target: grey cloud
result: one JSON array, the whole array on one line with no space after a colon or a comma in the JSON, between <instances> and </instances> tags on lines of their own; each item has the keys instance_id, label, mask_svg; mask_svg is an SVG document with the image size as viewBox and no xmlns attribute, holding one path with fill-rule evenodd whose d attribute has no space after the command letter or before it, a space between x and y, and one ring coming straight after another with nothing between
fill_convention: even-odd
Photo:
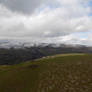
<instances>
[{"instance_id":1,"label":"grey cloud","mask_svg":"<svg viewBox=\"0 0 92 92\"><path fill-rule=\"evenodd\" d=\"M16 12L24 13L28 14L34 12L36 8L37 9L43 2L44 1L46 0L0 0L1 5L2 4L9 9Z\"/></svg>"}]
</instances>

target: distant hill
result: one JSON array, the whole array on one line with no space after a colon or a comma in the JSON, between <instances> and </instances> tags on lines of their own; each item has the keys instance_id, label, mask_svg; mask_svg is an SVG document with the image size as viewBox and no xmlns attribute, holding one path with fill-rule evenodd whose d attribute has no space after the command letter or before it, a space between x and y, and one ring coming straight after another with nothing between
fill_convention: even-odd
<instances>
[{"instance_id":1,"label":"distant hill","mask_svg":"<svg viewBox=\"0 0 92 92\"><path fill-rule=\"evenodd\" d=\"M61 54L63 55L59 55L47 57L41 59L35 60L37 62L29 61L31 62L22 63L18 65L6 66L7 65L1 66L0 67L0 92L92 92L92 55L90 54Z\"/></svg>"},{"instance_id":2,"label":"distant hill","mask_svg":"<svg viewBox=\"0 0 92 92\"><path fill-rule=\"evenodd\" d=\"M83 45L69 45L59 44L61 45L53 44L42 44L38 45L28 46L23 46L16 48L17 47L5 48L4 47L0 48L0 65L8 65L17 64L28 61L29 60L33 60L43 57L54 55L58 54L71 53L92 53L92 47L88 47Z\"/></svg>"}]
</instances>

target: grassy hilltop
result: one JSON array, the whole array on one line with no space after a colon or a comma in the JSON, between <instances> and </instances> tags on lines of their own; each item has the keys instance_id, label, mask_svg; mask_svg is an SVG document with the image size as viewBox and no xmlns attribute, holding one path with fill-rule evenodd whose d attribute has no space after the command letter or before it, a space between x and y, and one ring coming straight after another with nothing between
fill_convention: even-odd
<instances>
[{"instance_id":1,"label":"grassy hilltop","mask_svg":"<svg viewBox=\"0 0 92 92\"><path fill-rule=\"evenodd\" d=\"M47 57L45 57L41 59L36 60L32 62L28 62L17 65L7 66L0 66L0 92L92 92L92 55L84 54L66 54L64 55L59 55Z\"/></svg>"}]
</instances>

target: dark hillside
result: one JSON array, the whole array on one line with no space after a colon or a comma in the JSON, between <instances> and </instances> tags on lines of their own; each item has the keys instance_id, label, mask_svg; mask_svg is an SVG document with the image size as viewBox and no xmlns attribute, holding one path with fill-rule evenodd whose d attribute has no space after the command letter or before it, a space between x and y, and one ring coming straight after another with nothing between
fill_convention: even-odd
<instances>
[{"instance_id":1,"label":"dark hillside","mask_svg":"<svg viewBox=\"0 0 92 92\"><path fill-rule=\"evenodd\" d=\"M5 65L18 64L22 62L26 62L25 61L37 59L42 57L47 56L59 54L70 53L92 53L92 50L90 48L83 46L77 48L75 47L63 47L65 46L54 47L50 45L46 46L35 46L31 47L19 48L9 48L11 49L4 48L0 48L0 65Z\"/></svg>"}]
</instances>

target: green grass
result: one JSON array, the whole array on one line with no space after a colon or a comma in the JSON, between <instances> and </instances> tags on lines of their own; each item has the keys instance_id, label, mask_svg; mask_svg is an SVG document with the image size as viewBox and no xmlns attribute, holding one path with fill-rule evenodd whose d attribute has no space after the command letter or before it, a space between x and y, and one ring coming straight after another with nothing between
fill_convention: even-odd
<instances>
[{"instance_id":1,"label":"green grass","mask_svg":"<svg viewBox=\"0 0 92 92\"><path fill-rule=\"evenodd\" d=\"M4 66L0 66L0 92L92 92L92 55L84 54L62 54L64 55L59 55L47 57L33 61L25 63L19 64L20 65Z\"/></svg>"}]
</instances>

